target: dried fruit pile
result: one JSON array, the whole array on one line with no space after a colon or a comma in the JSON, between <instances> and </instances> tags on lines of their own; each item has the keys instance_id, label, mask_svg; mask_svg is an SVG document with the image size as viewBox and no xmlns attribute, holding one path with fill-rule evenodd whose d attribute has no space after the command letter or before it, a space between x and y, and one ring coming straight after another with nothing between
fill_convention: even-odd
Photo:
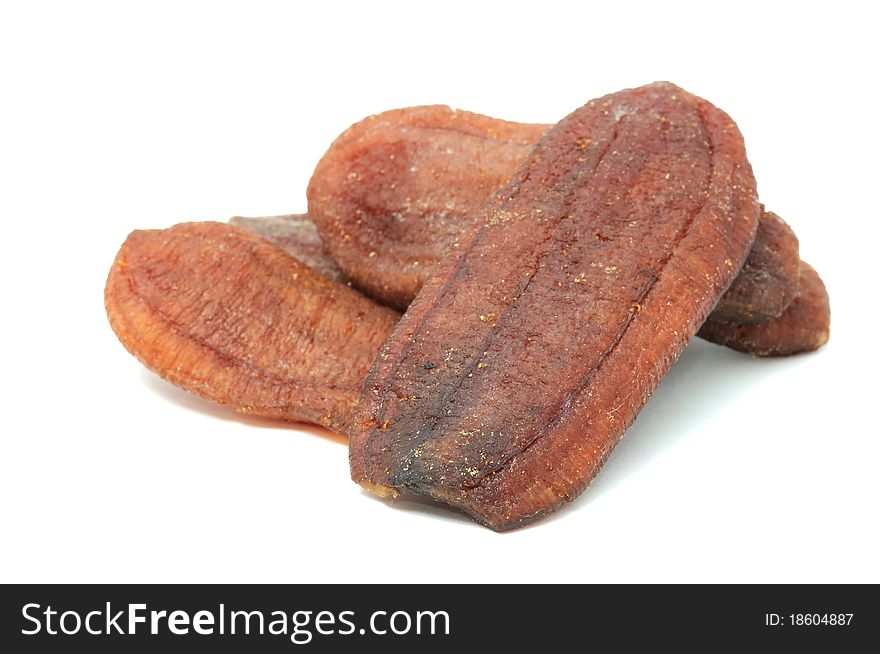
<instances>
[{"instance_id":1,"label":"dried fruit pile","mask_svg":"<svg viewBox=\"0 0 880 654\"><path fill-rule=\"evenodd\" d=\"M534 520L583 492L679 353L694 335L761 357L812 351L827 341L830 316L827 293L816 271L799 260L797 238L785 222L758 203L755 182L737 126L721 110L673 85L657 83L592 100L554 126L517 124L438 106L396 110L367 118L340 135L319 163L308 187L309 215L181 224L166 230L133 231L121 248L106 283L105 302L111 325L125 347L151 369L182 388L245 413L320 424L349 437L352 479L379 495L420 494L457 507L492 529L510 529Z\"/></svg>"}]
</instances>

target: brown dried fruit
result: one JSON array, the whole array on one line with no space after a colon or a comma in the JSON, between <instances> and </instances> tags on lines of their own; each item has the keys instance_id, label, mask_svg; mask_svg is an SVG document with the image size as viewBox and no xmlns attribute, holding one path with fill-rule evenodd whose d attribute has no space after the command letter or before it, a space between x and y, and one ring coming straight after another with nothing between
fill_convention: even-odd
<instances>
[{"instance_id":1,"label":"brown dried fruit","mask_svg":"<svg viewBox=\"0 0 880 654\"><path fill-rule=\"evenodd\" d=\"M529 522L583 492L654 388L727 288L748 254L758 221L756 188L737 127L722 111L671 84L654 84L592 101L553 127L510 181L483 210L478 228L425 286L386 343L371 371L349 436L352 479L379 494L416 493L452 504L494 529L509 529Z\"/></svg>"},{"instance_id":2,"label":"brown dried fruit","mask_svg":"<svg viewBox=\"0 0 880 654\"><path fill-rule=\"evenodd\" d=\"M782 315L773 320L752 324L739 324L709 319L698 332L700 336L716 343L744 352L759 356L786 356L816 350L828 341L830 328L830 307L828 295L822 280L813 268L803 261L800 265L800 283L797 295Z\"/></svg>"},{"instance_id":3,"label":"brown dried fruit","mask_svg":"<svg viewBox=\"0 0 880 654\"><path fill-rule=\"evenodd\" d=\"M754 245L742 270L706 322L714 325L698 332L699 337L744 352L766 357L766 345L760 340L753 340L750 336L753 330L733 330L734 325L724 321L716 321L725 297L739 302L739 312L733 312L733 316L746 316L749 309L748 292L735 288L739 285L752 288L755 296L763 306L790 304L782 289L790 285L786 280L781 283L762 284L764 270L768 274L793 255L797 262L797 240L786 224L768 211L759 222ZM290 255L299 260L317 260L323 269L332 269L336 266L329 256L320 251L320 240L312 230L279 230L275 226L281 217L233 219L239 225L282 247ZM786 313L785 331L776 332L774 348L777 353L805 351L803 334L816 328L816 316L827 310L827 301L814 307L809 305L814 295L801 296L799 311ZM766 263L760 268L746 269L750 262L761 258ZM780 253L788 249L787 253L777 257L765 255L773 247ZM308 222L308 215L293 216L299 225ZM787 273L779 276L800 279L799 269L795 274ZM749 349L752 344L759 348L755 353ZM760 246L758 235L763 232L764 237ZM301 233L306 235L303 243L299 239ZM773 298L766 297L771 291L775 291ZM802 325L797 324L800 319L807 321ZM790 248L792 242L795 247L793 254ZM823 343L818 343L813 349L818 348ZM793 339L787 343L786 337Z\"/></svg>"},{"instance_id":4,"label":"brown dried fruit","mask_svg":"<svg viewBox=\"0 0 880 654\"><path fill-rule=\"evenodd\" d=\"M284 250L290 255L328 280L340 282L346 282L345 277L333 259L326 254L314 223L307 214L289 214L285 215L252 218L235 216L229 220L229 224L236 226L258 235Z\"/></svg>"},{"instance_id":5,"label":"brown dried fruit","mask_svg":"<svg viewBox=\"0 0 880 654\"><path fill-rule=\"evenodd\" d=\"M766 325L740 326L709 319L699 333L708 339L739 350L761 356L775 356L803 352L818 348L827 341L829 317L828 299L818 275L807 264L803 264L806 286L782 318ZM284 244L285 252L295 259L324 256L314 248L313 230L298 227L308 219L302 216L232 219L244 228ZM352 402L337 403L330 399L325 406L322 398L313 396L305 400L311 403L311 415L325 416L321 424L345 426L349 424ZM345 357L356 363L369 361L377 352L379 339L354 338L338 342L339 358ZM224 320L224 328L228 331L242 334L251 332L255 318L252 311L242 310ZM203 381L197 381L189 368L185 367L165 379L205 397ZM188 276L196 294L208 293L213 280L199 271L178 269L176 274ZM126 330L126 341L135 344L133 349L143 349L144 335ZM120 325L120 317L114 317L120 304L118 299L113 300L113 310L108 296L108 312L114 325ZM246 352L246 341L238 347L243 358L254 358L261 343L251 343L254 351ZM325 297L328 306L349 299L345 292ZM369 302L369 312L387 315L387 311ZM350 393L357 393L362 379L350 383ZM248 410L244 412L277 417L275 412ZM294 413L288 412L279 417L295 420L304 418ZM379 317L376 323L384 326L379 329L390 329L387 319ZM158 256L173 256L174 248L161 250ZM222 394L212 393L207 395L208 399L222 401ZM207 250L215 247L216 239L207 239ZM166 266L179 268L180 264L166 261ZM147 234L162 234L166 232L150 232ZM211 230L216 228L193 228Z\"/></svg>"},{"instance_id":6,"label":"brown dried fruit","mask_svg":"<svg viewBox=\"0 0 880 654\"><path fill-rule=\"evenodd\" d=\"M440 105L387 111L358 122L337 138L316 168L308 189L310 217L315 221L328 252L356 286L381 303L404 310L428 278L437 262L454 250L463 231L471 228L488 198L508 180L550 126L508 122ZM716 308L715 318L745 322L764 320L779 316L796 293L798 278L798 242L793 233L775 214L768 214L758 231L753 255ZM587 134L577 147L585 147L591 139Z\"/></svg>"},{"instance_id":7,"label":"brown dried fruit","mask_svg":"<svg viewBox=\"0 0 880 654\"><path fill-rule=\"evenodd\" d=\"M790 226L774 213L766 211L762 208L762 212L753 246L741 271L712 313L709 319L740 323L758 323L780 317L789 306L797 294L801 271L798 240Z\"/></svg>"},{"instance_id":8,"label":"brown dried fruit","mask_svg":"<svg viewBox=\"0 0 880 654\"><path fill-rule=\"evenodd\" d=\"M219 223L186 223L164 230L134 231L123 244L110 271L105 290L105 305L111 326L125 347L149 368L172 383L206 399L229 405L241 413L319 424L345 434L363 380L379 348L398 319L397 313L379 306L348 287L328 281L271 244L239 228Z\"/></svg>"},{"instance_id":9,"label":"brown dried fruit","mask_svg":"<svg viewBox=\"0 0 880 654\"><path fill-rule=\"evenodd\" d=\"M335 140L316 168L308 187L309 215L316 224L325 248L358 288L381 303L404 310L433 271L434 265L453 249L464 228L473 224L487 200L506 182L546 130L548 126L518 124L439 106L430 106L388 111L355 124Z\"/></svg>"}]
</instances>

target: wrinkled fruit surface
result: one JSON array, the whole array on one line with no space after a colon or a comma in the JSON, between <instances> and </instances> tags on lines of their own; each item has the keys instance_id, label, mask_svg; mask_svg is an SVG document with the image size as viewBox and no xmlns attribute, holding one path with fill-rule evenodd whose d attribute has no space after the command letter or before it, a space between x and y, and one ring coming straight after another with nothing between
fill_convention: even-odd
<instances>
[{"instance_id":1,"label":"wrinkled fruit surface","mask_svg":"<svg viewBox=\"0 0 880 654\"><path fill-rule=\"evenodd\" d=\"M508 122L439 105L387 111L354 124L335 141L314 171L309 187L309 211L330 254L356 286L378 302L404 310L430 275L436 263L455 250L463 233L472 228L490 195L504 185L550 126ZM798 242L793 232L778 216L769 213L762 218L753 249L743 271L720 301L712 317L733 322L757 322L779 316L793 299L798 287Z\"/></svg>"},{"instance_id":2,"label":"wrinkled fruit surface","mask_svg":"<svg viewBox=\"0 0 880 654\"><path fill-rule=\"evenodd\" d=\"M745 317L750 306L748 295L733 291L737 285L751 285L757 296L776 291L772 299L765 297L757 301L765 307L773 304L790 306L791 301L782 289L791 285L787 282L780 284L764 284L760 281L750 282L756 277L763 278L764 273L758 270L771 271L784 261L789 260L789 256L767 257L762 252L775 246L778 252L794 243L793 255L799 269L795 274L787 273L786 279L799 279L801 263L797 259L797 240L787 225L767 211L759 222L754 244L744 267L707 322L708 327L699 331L697 336L742 352L759 356L770 356L765 342L754 338L755 329L735 329L736 323L717 319L720 307L726 297L739 302L738 316ZM261 218L233 219L237 225L262 236L285 250L288 254L301 261L317 261L316 271L331 270L330 279L337 279L341 274L332 259L320 250L320 242L313 229L277 229L276 225L287 216ZM825 343L820 339L805 339L803 335L814 330L817 324L816 318L827 312L827 301L813 294L804 294L799 297L799 309L785 314L785 331L776 331L772 351L776 354L807 352L811 342L814 350ZM756 257L764 257L768 264L762 269L745 269ZM309 221L306 215L290 216L300 225ZM790 234L791 238L777 237L780 232ZM760 246L758 242L762 232L764 237ZM813 307L814 298L818 303ZM752 352L751 347L759 348Z\"/></svg>"},{"instance_id":3,"label":"wrinkled fruit surface","mask_svg":"<svg viewBox=\"0 0 880 654\"><path fill-rule=\"evenodd\" d=\"M756 231L759 212L755 184L737 127L722 111L670 84L654 84L593 100L554 126L479 216L478 228L459 243L460 255L443 263L419 294L386 343L370 372L349 436L352 478L377 494L416 493L449 503L494 529L509 529L533 520L583 491L671 364L708 315L744 263Z\"/></svg>"},{"instance_id":4,"label":"wrinkled fruit surface","mask_svg":"<svg viewBox=\"0 0 880 654\"><path fill-rule=\"evenodd\" d=\"M774 213L766 211L762 208L762 212L753 246L741 271L712 313L709 319L740 323L758 323L780 317L789 306L797 294L801 273L801 263L799 257L799 243L790 226Z\"/></svg>"},{"instance_id":5,"label":"wrinkled fruit surface","mask_svg":"<svg viewBox=\"0 0 880 654\"><path fill-rule=\"evenodd\" d=\"M388 111L355 124L336 139L318 164L308 186L309 215L314 220L327 251L356 286L381 303L404 310L433 271L434 265L450 252L465 227L472 225L486 201L506 182L546 130L546 126L514 123L440 106L430 106Z\"/></svg>"},{"instance_id":6,"label":"wrinkled fruit surface","mask_svg":"<svg viewBox=\"0 0 880 654\"><path fill-rule=\"evenodd\" d=\"M319 424L345 434L363 380L372 361L399 316L395 312L381 307L346 286L326 280L273 245L248 232L223 223L182 223L169 229L136 231L130 234L117 255L105 286L105 304L110 324L124 346L146 366L170 382L206 399L228 405L243 413Z\"/></svg>"},{"instance_id":7,"label":"wrinkled fruit surface","mask_svg":"<svg viewBox=\"0 0 880 654\"><path fill-rule=\"evenodd\" d=\"M752 324L740 324L714 320L707 321L699 331L699 335L712 341L743 352L766 357L791 355L816 350L828 341L830 330L830 307L828 294L818 273L806 263L802 262L800 272L800 285L796 297L781 316L773 320Z\"/></svg>"},{"instance_id":8,"label":"wrinkled fruit surface","mask_svg":"<svg viewBox=\"0 0 880 654\"><path fill-rule=\"evenodd\" d=\"M258 235L277 246L328 280L340 282L344 282L345 278L335 261L325 253L323 245L313 221L305 214L289 214L264 217L234 217L229 220L230 224Z\"/></svg>"},{"instance_id":9,"label":"wrinkled fruit surface","mask_svg":"<svg viewBox=\"0 0 880 654\"><path fill-rule=\"evenodd\" d=\"M817 274L808 264L802 263L797 276L804 278L805 287L781 317L766 324L737 324L709 318L698 333L700 337L745 353L760 356L783 356L811 351L823 346L828 339L830 316L828 297ZM287 254L300 261L319 261L318 271L333 269L333 262L322 252L313 229L301 228L309 219L304 215L240 219L236 217L229 222L261 236L283 248ZM363 343L350 341L342 345L350 350L354 358L361 360ZM763 220L758 225L759 231L774 223ZM367 343L365 350L375 354L375 344ZM753 247L746 264L755 256L756 246ZM326 413L331 414L333 407L327 407ZM743 279L745 273L741 272L737 279ZM764 242L769 243L773 240L768 237Z\"/></svg>"}]
</instances>

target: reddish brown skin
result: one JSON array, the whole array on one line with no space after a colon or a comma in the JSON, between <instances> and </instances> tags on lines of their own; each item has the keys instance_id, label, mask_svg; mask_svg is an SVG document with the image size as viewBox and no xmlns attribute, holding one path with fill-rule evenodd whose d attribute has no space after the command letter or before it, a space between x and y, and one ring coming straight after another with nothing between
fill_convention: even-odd
<instances>
[{"instance_id":1,"label":"reddish brown skin","mask_svg":"<svg viewBox=\"0 0 880 654\"><path fill-rule=\"evenodd\" d=\"M788 254L776 257L766 252L782 252L794 244L793 256L797 257L797 240L787 225L772 213L762 211L754 244L744 267L706 322L712 326L697 333L702 338L747 353L765 357L766 345L751 336L754 330L745 329L741 330L734 329L737 317L744 317L750 304L741 291L733 289L739 285L751 287L763 306L770 306L771 302L788 306L792 303L782 289L789 286L788 282L767 284L761 282L784 261L790 260ZM274 243L298 260L312 262L311 267L329 279L336 281L342 274L329 256L324 253L315 231L304 226L310 222L307 215L238 219L230 221ZM798 353L808 351L807 343L802 336L803 330L810 331L816 324L815 317L824 311L823 305L808 307L814 295L803 295L800 300L800 309L796 312L786 313L786 330L777 332L774 347L777 355L789 351ZM718 320L717 315L724 315L719 309L727 297L739 297L739 312L734 312L734 322ZM801 265L798 261L798 271L780 274L781 278L799 278ZM759 257L766 262L759 268L754 266L746 270ZM288 218L298 226L293 229L287 227ZM800 327L796 322L803 318L808 322ZM749 350L754 344L761 349L755 352ZM772 301L766 296L775 290ZM812 349L820 347L824 343L817 343Z\"/></svg>"},{"instance_id":2,"label":"reddish brown skin","mask_svg":"<svg viewBox=\"0 0 880 654\"><path fill-rule=\"evenodd\" d=\"M472 224L489 197L505 183L548 127L542 125L522 125L441 106L430 106L388 111L361 121L338 137L316 167L308 188L309 216L314 220L328 253L358 288L381 303L404 310L428 278L437 262L453 250L464 228Z\"/></svg>"},{"instance_id":3,"label":"reddish brown skin","mask_svg":"<svg viewBox=\"0 0 880 654\"><path fill-rule=\"evenodd\" d=\"M199 396L232 407L241 413L319 424L339 433L346 433L360 387L373 359L399 316L341 284L330 282L261 238L228 224L184 223L165 230L134 231L123 244L110 271L105 289L105 304L110 324L124 346L150 369L172 383Z\"/></svg>"},{"instance_id":4,"label":"reddish brown skin","mask_svg":"<svg viewBox=\"0 0 880 654\"><path fill-rule=\"evenodd\" d=\"M765 211L762 206L761 217L753 246L741 271L712 313L709 319L738 323L758 323L777 318L788 308L797 294L801 271L798 240L792 229L776 213Z\"/></svg>"},{"instance_id":5,"label":"reddish brown skin","mask_svg":"<svg viewBox=\"0 0 880 654\"><path fill-rule=\"evenodd\" d=\"M661 83L613 94L589 103L551 128L507 185L488 203L470 240L460 245L461 255L443 263L407 311L371 368L349 437L352 479L379 494L415 493L455 506L495 530L511 529L536 519L583 492L657 384L732 281L748 254L758 222L757 191L738 129L725 113L671 84Z\"/></svg>"},{"instance_id":6,"label":"reddish brown skin","mask_svg":"<svg viewBox=\"0 0 880 654\"><path fill-rule=\"evenodd\" d=\"M828 297L815 271L806 264L801 264L807 285L781 317L765 324L742 325L712 319L708 319L697 335L706 339L742 352L759 356L781 356L806 352L820 348L828 339L829 310ZM233 218L230 223L259 235L282 248L288 255L301 262L309 262L310 267L332 281L338 281L338 272L333 261L324 253L314 228L305 214L256 218ZM339 344L353 360L363 361L376 354L376 343L347 340ZM767 225L781 224L782 229L788 229L784 223L767 220L768 213L763 213L757 232L765 231L765 244L785 243L786 239L775 238L773 227L768 230ZM335 424L349 424L348 414L334 415L340 411L338 404L324 407L316 407L320 413L332 416ZM754 244L745 265L754 259L759 248ZM245 329L252 318L245 316L239 328ZM745 279L746 275L741 271L734 282ZM774 258L768 257L768 267ZM802 275L800 267L796 276Z\"/></svg>"},{"instance_id":7,"label":"reddish brown skin","mask_svg":"<svg viewBox=\"0 0 880 654\"><path fill-rule=\"evenodd\" d=\"M509 179L534 145L551 126L508 122L438 105L388 111L354 124L335 141L318 165L309 186L309 210L328 251L354 285L379 302L404 310L430 275L434 265L455 248L463 232L471 228L488 198ZM713 317L729 321L758 322L779 316L797 292L799 258L797 237L779 217L771 213L761 221L753 251L741 274L718 303Z\"/></svg>"},{"instance_id":8,"label":"reddish brown skin","mask_svg":"<svg viewBox=\"0 0 880 654\"><path fill-rule=\"evenodd\" d=\"M700 330L699 335L713 342L747 353L764 357L786 356L816 350L828 341L830 330L830 303L824 284L816 271L803 261L800 265L800 285L796 297L781 316L773 320L755 324L741 324L712 320L707 321Z\"/></svg>"},{"instance_id":9,"label":"reddish brown skin","mask_svg":"<svg viewBox=\"0 0 880 654\"><path fill-rule=\"evenodd\" d=\"M216 381L206 386L203 373L195 373L192 367L185 365L169 371L168 342L154 343L148 352L149 326L154 323L139 316L143 308L129 312L133 303L126 293L111 291L112 285L108 281L107 306L111 322L128 348L150 367L178 386L220 403L232 403L237 410L247 413L323 424L344 431L354 406L354 398L363 380L350 375L346 401L338 402L333 395L303 395L302 403L310 405L309 410L291 410L297 403L292 401L282 412L251 400L237 406L229 391L207 390L217 386ZM710 320L703 325L700 335L731 348L761 356L779 356L804 352L820 347L827 341L830 315L827 294L817 274L807 264L803 264L804 285L799 295L781 318L763 325L739 325ZM314 231L302 226L308 219L302 216L277 216L264 218L234 219L237 225L283 244L285 253L298 260L322 258L321 250L315 248ZM375 358L380 340L391 328L387 310L368 301L366 308L376 326L378 336L365 338L365 332L333 344L339 350L339 355L354 364L352 371L361 370L366 374L365 363ZM135 232L121 251L111 276L114 286L122 279L121 270L127 275L140 275L130 262L133 258L139 260L145 256L145 247L155 247L155 239L167 231ZM185 276L198 295L210 292L211 277L202 270L186 270L171 260L177 248L163 247L154 255L164 260L164 266L176 269L176 276ZM223 323L227 330L242 334L250 333L254 328L256 310L241 310L226 314ZM222 231L210 224L205 227L187 226L192 233L204 232L206 243L198 246L204 256L216 249L217 238ZM327 306L351 300L349 294L335 287L322 287ZM237 345L240 359L257 360L262 342L249 345L244 340ZM246 383L253 370L233 372L226 385ZM206 328L190 322L187 328L190 332ZM333 261L329 261L319 268L323 277ZM170 305L171 297L159 300L162 305ZM178 345L188 348L184 339ZM283 265L296 266L296 262L289 262ZM261 271L254 270L251 274L260 275ZM132 258L132 250L139 251Z\"/></svg>"},{"instance_id":10,"label":"reddish brown skin","mask_svg":"<svg viewBox=\"0 0 880 654\"><path fill-rule=\"evenodd\" d=\"M277 246L328 280L345 283L345 277L335 261L326 254L314 223L307 214L288 214L265 217L234 217L229 220L230 224L258 235Z\"/></svg>"}]
</instances>

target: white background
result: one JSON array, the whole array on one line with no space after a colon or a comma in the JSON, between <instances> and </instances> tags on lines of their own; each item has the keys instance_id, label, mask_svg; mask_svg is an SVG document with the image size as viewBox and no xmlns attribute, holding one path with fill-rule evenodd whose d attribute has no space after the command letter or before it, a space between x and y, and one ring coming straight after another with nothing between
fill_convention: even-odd
<instances>
[{"instance_id":1,"label":"white background","mask_svg":"<svg viewBox=\"0 0 880 654\"><path fill-rule=\"evenodd\" d=\"M880 582L877 396L878 46L872 3L603 3L602 8L543 0L536 3L141 2L3 3L0 13L0 197L2 228L2 435L0 439L0 581L181 582L461 581ZM499 535L440 508L375 500L349 481L345 441L317 430L236 416L163 383L125 352L106 323L102 286L116 251L129 231L195 220L305 211L305 188L315 163L337 133L368 114L400 106L441 103L517 121L554 122L594 96L664 78L712 101L732 115L744 133L763 201L792 224L800 238L802 256L820 271L832 296L832 341L820 353L783 360L757 360L698 341L687 349L587 493L558 514L530 528Z\"/></svg>"}]
</instances>

